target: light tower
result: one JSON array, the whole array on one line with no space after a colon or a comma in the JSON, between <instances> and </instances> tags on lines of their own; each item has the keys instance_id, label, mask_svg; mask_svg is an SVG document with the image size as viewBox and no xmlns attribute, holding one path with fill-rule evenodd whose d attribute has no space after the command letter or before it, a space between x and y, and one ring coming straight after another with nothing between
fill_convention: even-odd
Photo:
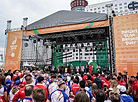
<instances>
[{"instance_id":1,"label":"light tower","mask_svg":"<svg viewBox=\"0 0 138 102\"><path fill-rule=\"evenodd\" d=\"M85 11L85 7L88 5L88 1L86 0L71 0L70 6L71 4L71 10L74 11Z\"/></svg>"}]
</instances>

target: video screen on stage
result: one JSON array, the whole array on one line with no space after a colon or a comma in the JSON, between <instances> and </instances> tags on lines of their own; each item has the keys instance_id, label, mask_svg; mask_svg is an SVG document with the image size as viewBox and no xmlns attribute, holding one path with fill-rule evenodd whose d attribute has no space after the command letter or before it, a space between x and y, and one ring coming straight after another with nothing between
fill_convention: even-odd
<instances>
[{"instance_id":1,"label":"video screen on stage","mask_svg":"<svg viewBox=\"0 0 138 102\"><path fill-rule=\"evenodd\" d=\"M129 77L133 76L137 76L136 75L138 71L138 14L130 14L132 15L127 15L115 17L113 19L114 32L115 42L116 61L116 63L117 73L127 71L129 75Z\"/></svg>"}]
</instances>

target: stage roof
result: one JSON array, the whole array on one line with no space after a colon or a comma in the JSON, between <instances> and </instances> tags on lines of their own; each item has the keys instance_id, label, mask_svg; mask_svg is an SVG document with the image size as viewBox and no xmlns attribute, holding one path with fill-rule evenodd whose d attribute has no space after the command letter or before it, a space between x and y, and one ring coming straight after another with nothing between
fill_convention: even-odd
<instances>
[{"instance_id":1,"label":"stage roof","mask_svg":"<svg viewBox=\"0 0 138 102\"><path fill-rule=\"evenodd\" d=\"M80 12L72 11L62 10L57 12L56 12L50 15L35 22L27 26L27 30L39 29L43 28L54 27L68 25L74 24L78 24L90 22L101 21L109 19L107 18L107 14L103 13L99 13L85 12Z\"/></svg>"}]
</instances>

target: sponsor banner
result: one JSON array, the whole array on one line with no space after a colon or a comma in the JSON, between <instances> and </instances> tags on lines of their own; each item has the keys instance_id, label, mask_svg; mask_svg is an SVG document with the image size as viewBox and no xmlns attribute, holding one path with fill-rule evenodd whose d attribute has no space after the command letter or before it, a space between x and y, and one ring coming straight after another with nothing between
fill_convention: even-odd
<instances>
[{"instance_id":1,"label":"sponsor banner","mask_svg":"<svg viewBox=\"0 0 138 102\"><path fill-rule=\"evenodd\" d=\"M120 72L122 72L127 71L129 75L129 77L133 75L136 76L136 74L138 71L138 14L131 14L133 15L129 15L114 17L113 19L114 31L115 43L116 59L116 63L117 73Z\"/></svg>"},{"instance_id":2,"label":"sponsor banner","mask_svg":"<svg viewBox=\"0 0 138 102\"><path fill-rule=\"evenodd\" d=\"M7 46L6 52L5 67L6 71L7 70L11 69L12 71L17 70L21 69L20 68L20 64L21 54L22 40L22 31L16 31L14 32L10 32L8 33Z\"/></svg>"},{"instance_id":3,"label":"sponsor banner","mask_svg":"<svg viewBox=\"0 0 138 102\"><path fill-rule=\"evenodd\" d=\"M88 23L78 24L72 25L62 26L56 27L46 28L34 30L28 31L25 32L25 36L35 35L44 34L53 33L58 32L69 31L73 30L86 29L92 28L101 27L109 26L109 23L107 19L106 21L94 22Z\"/></svg>"}]
</instances>

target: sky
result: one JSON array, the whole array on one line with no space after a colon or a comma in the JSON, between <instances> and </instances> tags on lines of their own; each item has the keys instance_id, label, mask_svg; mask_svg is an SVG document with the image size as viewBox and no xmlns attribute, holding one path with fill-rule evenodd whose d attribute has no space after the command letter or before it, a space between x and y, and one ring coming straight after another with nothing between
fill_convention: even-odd
<instances>
[{"instance_id":1,"label":"sky","mask_svg":"<svg viewBox=\"0 0 138 102\"><path fill-rule=\"evenodd\" d=\"M39 0L0 0L1 4L0 2L0 54L3 53L4 53L5 43L6 38L5 34L5 30L7 25L7 20L12 20L11 28L20 28L23 23L23 18L28 17L28 24L30 24L38 20L51 14L60 10L70 10L70 4L71 0ZM101 2L110 1L108 0L88 0L88 5L89 5Z\"/></svg>"}]
</instances>

